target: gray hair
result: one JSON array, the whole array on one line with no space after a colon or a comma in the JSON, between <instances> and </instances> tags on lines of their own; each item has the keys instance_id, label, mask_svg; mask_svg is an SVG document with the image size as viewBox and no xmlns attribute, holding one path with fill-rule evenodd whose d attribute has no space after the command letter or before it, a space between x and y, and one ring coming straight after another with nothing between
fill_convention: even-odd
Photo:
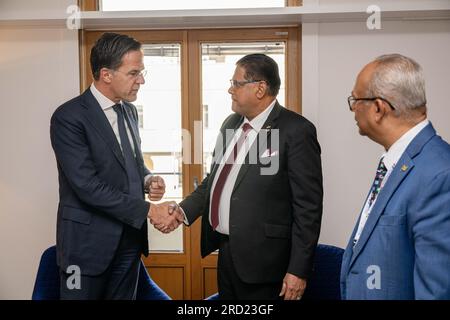
<instances>
[{"instance_id":1,"label":"gray hair","mask_svg":"<svg viewBox=\"0 0 450 320\"><path fill-rule=\"evenodd\" d=\"M396 110L396 115L408 118L412 117L412 113L417 109L421 107L426 107L425 81L422 68L417 62L410 58L399 54L390 54L380 56L375 59L376 67L368 86L368 96L375 97L381 97L389 101Z\"/></svg>"}]
</instances>

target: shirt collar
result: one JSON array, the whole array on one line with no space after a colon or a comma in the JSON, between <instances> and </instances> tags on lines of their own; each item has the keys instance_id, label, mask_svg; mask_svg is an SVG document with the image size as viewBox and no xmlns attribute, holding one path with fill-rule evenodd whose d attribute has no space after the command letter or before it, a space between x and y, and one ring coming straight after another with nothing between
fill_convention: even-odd
<instances>
[{"instance_id":1,"label":"shirt collar","mask_svg":"<svg viewBox=\"0 0 450 320\"><path fill-rule=\"evenodd\" d=\"M255 130L258 134L259 132L266 121L269 115L273 109L275 105L276 99L274 99L264 111L259 114L254 118L250 121L245 117L243 123L241 127L246 123L249 123L254 130Z\"/></svg>"},{"instance_id":2,"label":"shirt collar","mask_svg":"<svg viewBox=\"0 0 450 320\"><path fill-rule=\"evenodd\" d=\"M421 130L429 124L429 121L426 119L421 122L409 130L404 134L390 147L388 151L383 154L383 161L385 165L388 170L392 169L396 164L410 143L417 135Z\"/></svg>"},{"instance_id":3,"label":"shirt collar","mask_svg":"<svg viewBox=\"0 0 450 320\"><path fill-rule=\"evenodd\" d=\"M108 109L113 107L116 103L111 100L105 96L95 87L94 83L92 83L90 87L91 92L96 99L100 106L104 111Z\"/></svg>"}]
</instances>

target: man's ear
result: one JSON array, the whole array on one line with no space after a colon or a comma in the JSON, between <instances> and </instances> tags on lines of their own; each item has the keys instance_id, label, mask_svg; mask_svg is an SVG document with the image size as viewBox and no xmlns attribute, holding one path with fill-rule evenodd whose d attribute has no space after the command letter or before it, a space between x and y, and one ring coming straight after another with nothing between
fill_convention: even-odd
<instances>
[{"instance_id":1,"label":"man's ear","mask_svg":"<svg viewBox=\"0 0 450 320\"><path fill-rule=\"evenodd\" d=\"M375 108L375 119L377 122L381 121L383 117L385 117L388 111L386 108L389 107L385 102L380 99L376 99L374 102Z\"/></svg>"},{"instance_id":2,"label":"man's ear","mask_svg":"<svg viewBox=\"0 0 450 320\"><path fill-rule=\"evenodd\" d=\"M111 83L113 75L111 70L106 68L101 68L100 73L100 78L103 82L107 83Z\"/></svg>"},{"instance_id":3,"label":"man's ear","mask_svg":"<svg viewBox=\"0 0 450 320\"><path fill-rule=\"evenodd\" d=\"M268 87L267 88L267 83L264 81L260 81L257 87L256 95L258 99L261 99L266 95Z\"/></svg>"}]
</instances>

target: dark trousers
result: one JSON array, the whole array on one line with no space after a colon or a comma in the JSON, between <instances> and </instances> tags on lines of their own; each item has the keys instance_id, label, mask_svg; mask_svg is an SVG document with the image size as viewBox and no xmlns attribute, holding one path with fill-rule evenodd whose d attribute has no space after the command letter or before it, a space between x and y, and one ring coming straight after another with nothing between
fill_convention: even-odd
<instances>
[{"instance_id":1,"label":"dark trousers","mask_svg":"<svg viewBox=\"0 0 450 320\"><path fill-rule=\"evenodd\" d=\"M243 282L237 273L233 262L229 240L228 236L222 234L219 248L218 267L218 282L219 300L275 300L282 299L279 296L282 286L282 282L276 283L265 283L251 284Z\"/></svg>"},{"instance_id":2,"label":"dark trousers","mask_svg":"<svg viewBox=\"0 0 450 320\"><path fill-rule=\"evenodd\" d=\"M103 299L110 300L135 300L140 264L140 257L142 250L142 236L139 230L126 226L123 231L122 235L115 257L105 272L97 276L92 276L82 275L83 272L81 268L81 275L80 279L81 289L74 288L72 289L67 285L67 281L71 282L73 274L68 274L64 271L60 270L60 296L61 300L99 300Z\"/></svg>"}]
</instances>

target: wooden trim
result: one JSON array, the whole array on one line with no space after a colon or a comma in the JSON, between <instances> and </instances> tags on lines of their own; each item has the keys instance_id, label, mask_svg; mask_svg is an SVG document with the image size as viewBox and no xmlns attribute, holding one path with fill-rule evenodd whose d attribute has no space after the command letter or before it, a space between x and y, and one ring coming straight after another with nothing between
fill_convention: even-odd
<instances>
[{"instance_id":1,"label":"wooden trim","mask_svg":"<svg viewBox=\"0 0 450 320\"><path fill-rule=\"evenodd\" d=\"M301 32L300 28L289 28L286 55L286 106L287 108L301 114L301 57L300 53L301 47Z\"/></svg>"},{"instance_id":2,"label":"wooden trim","mask_svg":"<svg viewBox=\"0 0 450 320\"><path fill-rule=\"evenodd\" d=\"M202 143L203 137L194 137L195 129L194 122L202 120L201 99L201 90L200 49L198 44L192 36L192 32L189 32L187 45L189 70L188 80L189 86L189 115L190 119L189 128L191 135L192 142L191 147L191 162L193 163L190 167L190 186L185 190L194 191L193 185L194 177L197 178L199 183L203 180L202 169L202 165L195 162L195 155L196 149L199 154L202 154ZM202 296L203 280L200 255L201 217L195 223L191 225L191 247L190 249L192 258L191 263L191 299L199 300L205 298Z\"/></svg>"},{"instance_id":3,"label":"wooden trim","mask_svg":"<svg viewBox=\"0 0 450 320\"><path fill-rule=\"evenodd\" d=\"M81 11L99 11L99 1L97 0L78 0L78 6L79 6Z\"/></svg>"},{"instance_id":4,"label":"wooden trim","mask_svg":"<svg viewBox=\"0 0 450 320\"><path fill-rule=\"evenodd\" d=\"M85 54L84 56L85 50L85 31L79 29L78 33L78 37L79 65L79 77L80 75L79 82L80 92L81 94L84 90L85 86L84 82L86 81L85 66L90 63L85 60Z\"/></svg>"},{"instance_id":5,"label":"wooden trim","mask_svg":"<svg viewBox=\"0 0 450 320\"><path fill-rule=\"evenodd\" d=\"M190 30L190 41L200 41L204 42L223 41L233 41L237 42L242 41L242 42L249 41L268 41L287 40L287 36L286 32L288 28L284 27L279 27L269 28L249 28L235 29L213 29L215 30L208 29Z\"/></svg>"},{"instance_id":6,"label":"wooden trim","mask_svg":"<svg viewBox=\"0 0 450 320\"><path fill-rule=\"evenodd\" d=\"M302 2L304 1L300 0L286 0L286 5L287 7L291 7L302 6Z\"/></svg>"},{"instance_id":7,"label":"wooden trim","mask_svg":"<svg viewBox=\"0 0 450 320\"><path fill-rule=\"evenodd\" d=\"M83 30L82 29L80 39L80 74L81 78L80 85L80 91L82 92L86 90L93 80L92 74L90 66L90 52L92 48L96 38L94 39L92 35L88 32Z\"/></svg>"},{"instance_id":8,"label":"wooden trim","mask_svg":"<svg viewBox=\"0 0 450 320\"><path fill-rule=\"evenodd\" d=\"M189 130L190 117L189 110L189 101L188 99L190 90L189 85L189 52L187 44L188 39L188 35L187 31L182 31L181 61L181 74L182 84L181 88L182 120L182 129ZM186 254L186 266L184 270L185 283L184 288L184 299L192 299L191 289L192 283L192 271L191 237L192 231L188 230L188 227L183 226L183 241L184 251ZM190 194L191 190L191 180L190 164L186 163L182 162L183 178L183 198ZM185 150L184 146L181 150Z\"/></svg>"}]
</instances>

